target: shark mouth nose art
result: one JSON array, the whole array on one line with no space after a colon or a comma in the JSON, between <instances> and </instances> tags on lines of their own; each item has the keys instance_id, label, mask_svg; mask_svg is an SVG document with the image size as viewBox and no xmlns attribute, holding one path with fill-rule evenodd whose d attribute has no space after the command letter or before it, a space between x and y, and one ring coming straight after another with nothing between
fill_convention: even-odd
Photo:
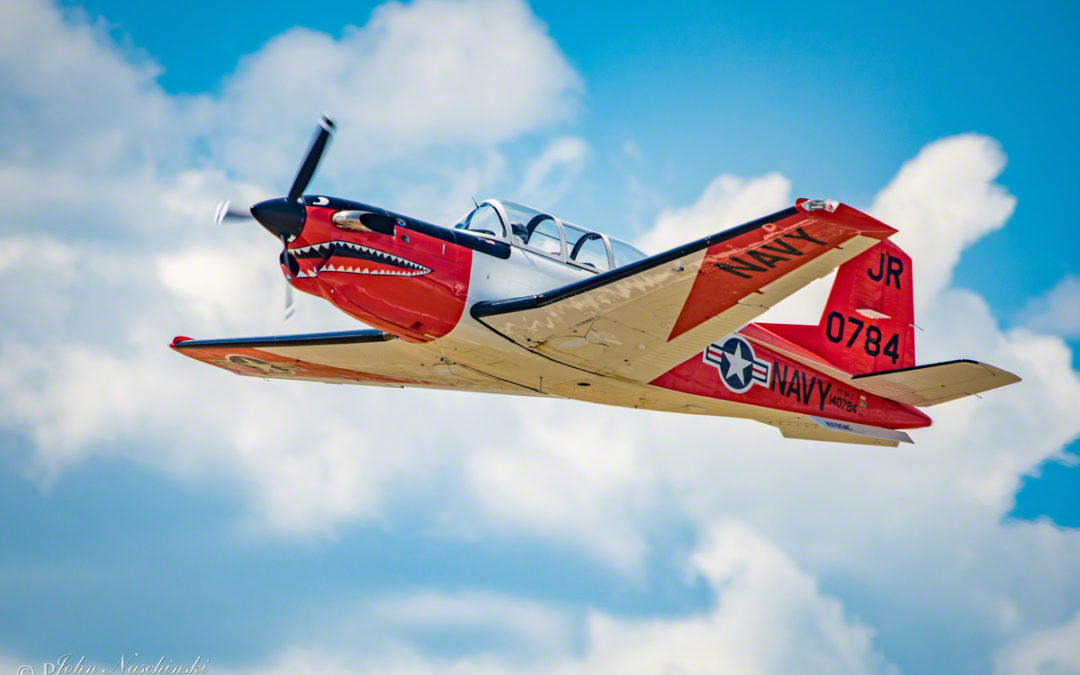
<instances>
[{"instance_id":1,"label":"shark mouth nose art","mask_svg":"<svg viewBox=\"0 0 1080 675\"><path fill-rule=\"evenodd\" d=\"M402 257L373 248L345 241L330 241L291 249L289 252L302 266L295 278L313 278L322 273L332 272L364 275L412 277L425 275L431 272L429 268Z\"/></svg>"}]
</instances>

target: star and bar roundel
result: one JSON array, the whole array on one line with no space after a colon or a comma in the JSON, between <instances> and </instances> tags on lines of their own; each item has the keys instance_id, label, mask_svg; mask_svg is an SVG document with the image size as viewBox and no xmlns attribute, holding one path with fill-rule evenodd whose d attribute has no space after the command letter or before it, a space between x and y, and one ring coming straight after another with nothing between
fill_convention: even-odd
<instances>
[{"instance_id":1,"label":"star and bar roundel","mask_svg":"<svg viewBox=\"0 0 1080 675\"><path fill-rule=\"evenodd\" d=\"M733 393L742 394L749 390L755 382L764 387L769 387L772 366L769 362L756 358L752 345L742 337L732 335L719 342L710 345L703 354L704 361L716 367L725 386Z\"/></svg>"}]
</instances>

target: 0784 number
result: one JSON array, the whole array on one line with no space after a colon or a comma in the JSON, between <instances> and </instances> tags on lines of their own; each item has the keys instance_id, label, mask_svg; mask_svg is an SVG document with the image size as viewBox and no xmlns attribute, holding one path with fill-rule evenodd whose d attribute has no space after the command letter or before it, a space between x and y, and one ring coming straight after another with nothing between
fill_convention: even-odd
<instances>
[{"instance_id":1,"label":"0784 number","mask_svg":"<svg viewBox=\"0 0 1080 675\"><path fill-rule=\"evenodd\" d=\"M843 343L847 334L845 347L852 348L861 334L863 338L862 346L865 353L873 357L883 354L891 359L894 365L899 359L898 347L899 343L899 335L895 333L889 336L882 347L882 342L885 337L877 326L871 325L866 327L866 322L858 318L851 316L846 317L838 312L834 311L827 316L826 331L826 338L833 343ZM848 326L853 326L852 330L848 331Z\"/></svg>"}]
</instances>

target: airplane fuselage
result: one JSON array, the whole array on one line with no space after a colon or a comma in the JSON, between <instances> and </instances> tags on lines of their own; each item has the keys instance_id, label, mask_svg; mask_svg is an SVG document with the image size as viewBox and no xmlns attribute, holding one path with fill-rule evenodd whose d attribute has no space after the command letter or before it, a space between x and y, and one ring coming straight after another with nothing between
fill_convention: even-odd
<instances>
[{"instance_id":1,"label":"airplane fuselage","mask_svg":"<svg viewBox=\"0 0 1080 675\"><path fill-rule=\"evenodd\" d=\"M301 233L287 244L296 266L282 268L295 288L323 298L359 320L431 352L432 361L511 385L521 394L551 396L644 409L750 418L769 423L793 413L892 429L927 427L931 420L918 409L852 387L843 371L756 324L752 323L647 383L593 373L531 351L495 332L472 316L470 309L478 303L534 295L590 277L598 273L514 243L428 223L368 205L325 197L306 197L307 220Z\"/></svg>"}]
</instances>

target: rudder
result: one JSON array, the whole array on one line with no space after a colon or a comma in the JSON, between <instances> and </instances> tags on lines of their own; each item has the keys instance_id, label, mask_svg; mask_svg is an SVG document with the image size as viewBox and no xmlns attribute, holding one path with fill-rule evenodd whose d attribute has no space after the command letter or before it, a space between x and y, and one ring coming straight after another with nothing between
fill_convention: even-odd
<instances>
[{"instance_id":1,"label":"rudder","mask_svg":"<svg viewBox=\"0 0 1080 675\"><path fill-rule=\"evenodd\" d=\"M913 274L911 257L890 241L885 240L839 267L822 316L818 325L761 324L761 327L814 352L845 371L858 374L912 367L915 361L913 294L912 290Z\"/></svg>"}]
</instances>

